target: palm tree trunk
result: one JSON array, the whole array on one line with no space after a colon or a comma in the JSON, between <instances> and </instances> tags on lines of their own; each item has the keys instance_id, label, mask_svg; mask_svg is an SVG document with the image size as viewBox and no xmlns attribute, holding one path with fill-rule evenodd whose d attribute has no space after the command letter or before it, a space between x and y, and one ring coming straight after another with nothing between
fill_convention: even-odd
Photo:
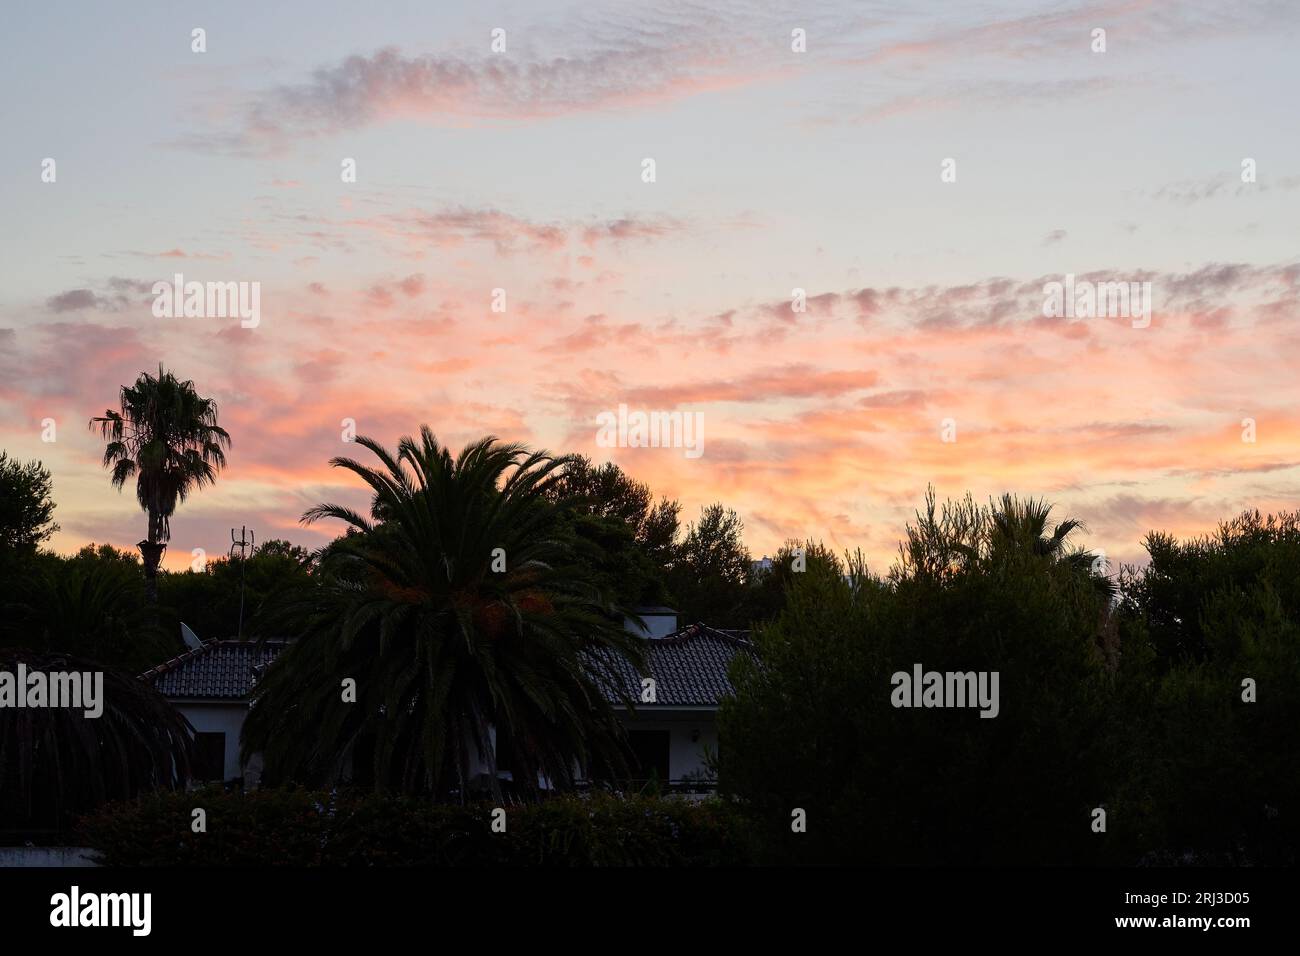
<instances>
[{"instance_id":1,"label":"palm tree trunk","mask_svg":"<svg viewBox=\"0 0 1300 956\"><path fill-rule=\"evenodd\" d=\"M149 604L156 608L158 602L157 585L157 574L165 546L159 543L161 522L158 514L152 508L149 512L148 527L148 538L139 542L137 546L142 554L146 587L146 596Z\"/></svg>"}]
</instances>

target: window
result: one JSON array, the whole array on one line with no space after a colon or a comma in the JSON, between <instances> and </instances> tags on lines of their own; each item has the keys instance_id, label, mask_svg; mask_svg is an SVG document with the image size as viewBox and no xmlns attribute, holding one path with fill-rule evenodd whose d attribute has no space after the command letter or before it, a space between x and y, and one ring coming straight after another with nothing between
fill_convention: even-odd
<instances>
[{"instance_id":1,"label":"window","mask_svg":"<svg viewBox=\"0 0 1300 956\"><path fill-rule=\"evenodd\" d=\"M225 764L226 734L222 732L198 732L195 736L193 774L195 780L202 781L225 781Z\"/></svg>"}]
</instances>

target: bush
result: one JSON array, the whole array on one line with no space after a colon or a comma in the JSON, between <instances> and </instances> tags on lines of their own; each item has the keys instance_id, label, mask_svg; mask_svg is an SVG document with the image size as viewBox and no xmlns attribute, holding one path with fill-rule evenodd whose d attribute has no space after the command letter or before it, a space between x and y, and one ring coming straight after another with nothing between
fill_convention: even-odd
<instances>
[{"instance_id":1,"label":"bush","mask_svg":"<svg viewBox=\"0 0 1300 956\"><path fill-rule=\"evenodd\" d=\"M1215 536L1181 543L1159 534L1148 537L1149 567L1126 570L1116 604L1106 582L1090 572L1091 555L1056 546L1041 526L1041 504L984 511L966 501L936 511L932 498L908 535L900 561L886 579L870 578L858 561L848 581L835 570L810 568L789 583L782 612L756 634L759 662L738 658L732 676L738 693L721 709L719 783L752 821L763 860L900 864L1126 864L1295 865L1300 844L1300 763L1295 760L1300 695L1300 513L1263 517L1253 511L1223 525ZM1002 712L991 721L966 710L893 709L889 676L916 663L941 671L999 671ZM791 809L807 812L807 833L791 834ZM1105 834L1091 831L1092 809L1108 813ZM1243 699L1249 678L1255 699Z\"/></svg>"},{"instance_id":2,"label":"bush","mask_svg":"<svg viewBox=\"0 0 1300 956\"><path fill-rule=\"evenodd\" d=\"M1089 813L1109 796L1107 672L1097 637L1105 602L1085 565L999 532L987 513L966 502L937 511L932 500L910 536L899 564L885 581L868 575L860 560L851 560L848 580L832 568L809 568L790 585L785 609L756 635L760 665L741 658L732 667L737 696L724 704L720 717L720 787L743 802L761 838L764 859L820 863L1001 865L1091 863L1106 845L1089 831ZM983 720L973 709L900 709L892 706L892 674L911 673L917 663L927 671L1000 672L1000 714ZM807 811L807 833L791 833L792 809Z\"/></svg>"},{"instance_id":3,"label":"bush","mask_svg":"<svg viewBox=\"0 0 1300 956\"><path fill-rule=\"evenodd\" d=\"M1130 770L1117 800L1120 818L1150 862L1296 865L1300 843L1300 764L1295 760L1300 713L1300 525L1300 512L1264 516L1248 511L1208 536L1181 543L1162 533L1148 536L1149 566L1128 576L1120 609L1120 630L1126 658L1124 669L1125 752L1121 762ZM1255 701L1243 701L1244 679L1255 683Z\"/></svg>"},{"instance_id":4,"label":"bush","mask_svg":"<svg viewBox=\"0 0 1300 956\"><path fill-rule=\"evenodd\" d=\"M727 805L716 801L695 804L682 800L569 795L507 808L507 832L492 832L492 804L449 805L368 794L267 789L241 794L211 789L186 793L166 793L104 807L82 821L82 837L106 866L525 866L734 866L747 862L737 816ZM206 833L192 832L192 810L206 810Z\"/></svg>"}]
</instances>

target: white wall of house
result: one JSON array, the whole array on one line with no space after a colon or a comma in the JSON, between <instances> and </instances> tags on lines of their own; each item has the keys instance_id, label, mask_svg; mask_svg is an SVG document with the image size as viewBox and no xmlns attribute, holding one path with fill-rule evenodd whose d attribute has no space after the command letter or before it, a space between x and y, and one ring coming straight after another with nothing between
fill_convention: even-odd
<instances>
[{"instance_id":1,"label":"white wall of house","mask_svg":"<svg viewBox=\"0 0 1300 956\"><path fill-rule=\"evenodd\" d=\"M195 701L173 700L173 705L186 717L197 732L225 734L225 756L223 781L244 775L239 759L240 735L248 710L248 703L242 700L222 701Z\"/></svg>"},{"instance_id":2,"label":"white wall of house","mask_svg":"<svg viewBox=\"0 0 1300 956\"><path fill-rule=\"evenodd\" d=\"M635 715L625 713L620 716L628 731L669 731L669 770L670 782L677 783L689 776L707 775L709 772L705 764L705 749L716 754L719 747L715 708L684 709L653 708L643 705Z\"/></svg>"},{"instance_id":3,"label":"white wall of house","mask_svg":"<svg viewBox=\"0 0 1300 956\"><path fill-rule=\"evenodd\" d=\"M621 718L627 730L664 731L669 732L669 781L676 784L686 778L709 774L704 761L706 750L716 754L718 746L716 709L710 707L690 708L660 708L643 705L635 715L623 712ZM192 701L179 700L172 702L199 733L224 733L225 740L224 780L245 776L246 785L255 786L261 763L258 755L254 756L248 767L241 766L239 756L240 735L248 709L245 701ZM478 769L484 773L489 768L483 760Z\"/></svg>"}]
</instances>

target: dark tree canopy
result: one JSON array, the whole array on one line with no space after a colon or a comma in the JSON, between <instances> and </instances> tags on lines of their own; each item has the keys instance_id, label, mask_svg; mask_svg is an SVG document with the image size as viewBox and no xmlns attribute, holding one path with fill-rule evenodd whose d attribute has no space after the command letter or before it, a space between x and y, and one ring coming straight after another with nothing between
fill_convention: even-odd
<instances>
[{"instance_id":1,"label":"dark tree canopy","mask_svg":"<svg viewBox=\"0 0 1300 956\"><path fill-rule=\"evenodd\" d=\"M751 622L746 604L751 558L743 542L743 522L735 511L716 503L702 509L699 520L689 526L686 534L674 553L668 575L669 589L684 619L689 622L701 621L718 627L747 627Z\"/></svg>"},{"instance_id":2,"label":"dark tree canopy","mask_svg":"<svg viewBox=\"0 0 1300 956\"><path fill-rule=\"evenodd\" d=\"M678 532L679 503L662 497L656 504L649 486L632 478L611 462L595 466L588 457L574 456L546 495L556 504L575 539L577 556L606 589L617 595L623 604L659 604L669 599L665 581L665 570L670 561Z\"/></svg>"},{"instance_id":3,"label":"dark tree canopy","mask_svg":"<svg viewBox=\"0 0 1300 956\"><path fill-rule=\"evenodd\" d=\"M621 731L600 689L615 680L602 652L640 657L636 642L622 627L622 613L579 559L555 501L554 487L571 460L486 438L453 455L426 427L418 438L403 438L395 454L366 437L356 441L380 461L376 468L342 457L331 463L358 476L373 492L369 517L342 505L324 504L310 510L303 520L335 519L352 530L322 554L319 581L291 595L280 611L298 630L298 640L280 655L257 686L255 703L244 729L243 751L265 753L266 782L330 783L345 777L386 790L464 800L475 787L496 794L506 772L517 794L536 794L541 776L562 787L594 765L621 761ZM354 700L347 700L345 680L355 681Z\"/></svg>"},{"instance_id":4,"label":"dark tree canopy","mask_svg":"<svg viewBox=\"0 0 1300 956\"><path fill-rule=\"evenodd\" d=\"M20 662L29 673L102 673L102 715L88 718L84 710L61 707L2 707L0 715L0 829L56 830L69 828L78 815L110 800L127 799L155 789L183 787L189 774L189 749L192 739L188 723L160 694L131 674L86 659L60 653L43 653L17 648L0 648L0 672L17 673Z\"/></svg>"},{"instance_id":5,"label":"dark tree canopy","mask_svg":"<svg viewBox=\"0 0 1300 956\"><path fill-rule=\"evenodd\" d=\"M60 529L53 519L55 505L52 499L52 481L50 472L39 461L23 462L10 458L6 452L0 450L0 560L4 559L4 553L31 553Z\"/></svg>"},{"instance_id":6,"label":"dark tree canopy","mask_svg":"<svg viewBox=\"0 0 1300 956\"><path fill-rule=\"evenodd\" d=\"M293 637L295 632L282 621L273 624L267 618L267 610L278 596L310 583L316 560L307 549L279 539L271 539L261 544L248 559L222 557L206 562L201 570L165 571L160 574L158 584L161 615L170 634L177 634L181 623L187 624L201 640L232 639L238 633L241 586L244 592L244 636L256 638Z\"/></svg>"},{"instance_id":7,"label":"dark tree canopy","mask_svg":"<svg viewBox=\"0 0 1300 956\"><path fill-rule=\"evenodd\" d=\"M1300 707L1300 514L1239 516L1211 536L1182 543L1163 533L1148 536L1150 564L1121 574L1117 600L1086 552L1067 542L1082 526L1068 518L1053 524L1043 501L1003 498L981 507L969 498L940 505L929 495L887 576L875 577L854 557L847 577L830 562L809 562L807 573L790 575L779 612L756 632L758 663L739 658L732 674L738 692L720 714L720 783L750 815L764 852L776 861L981 864L1295 864L1300 850L1300 767L1294 759ZM900 710L891 701L892 675L919 665L928 671L1000 673L1000 713L987 721L964 709ZM803 807L815 825L791 839L790 807ZM1097 807L1109 813L1104 840L1089 827Z\"/></svg>"},{"instance_id":8,"label":"dark tree canopy","mask_svg":"<svg viewBox=\"0 0 1300 956\"><path fill-rule=\"evenodd\" d=\"M846 572L845 565L835 553L820 542L811 540L801 542L790 540L781 547L767 568L757 570L752 574L748 599L748 614L751 625L770 621L785 607L787 594L801 574L822 572L832 575L842 575Z\"/></svg>"}]
</instances>

